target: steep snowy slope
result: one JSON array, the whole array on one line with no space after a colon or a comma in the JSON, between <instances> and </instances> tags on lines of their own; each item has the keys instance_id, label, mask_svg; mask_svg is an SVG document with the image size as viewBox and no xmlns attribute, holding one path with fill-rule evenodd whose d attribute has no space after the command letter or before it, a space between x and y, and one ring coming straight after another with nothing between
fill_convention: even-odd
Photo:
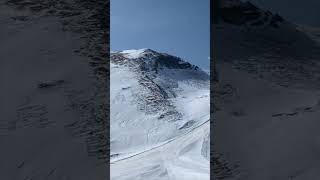
<instances>
[{"instance_id":1,"label":"steep snowy slope","mask_svg":"<svg viewBox=\"0 0 320 180\"><path fill-rule=\"evenodd\" d=\"M219 75L219 82L214 85L215 120L214 143L215 153L222 155L232 173L225 174L217 172L217 179L273 180L292 179L299 179L310 180L319 178L320 161L319 156L319 133L317 129L319 125L319 75L319 45L311 31L307 33L301 28L270 12L261 9L248 2L237 1L221 8L220 20L215 27L215 39L217 59L217 68Z\"/></svg>"},{"instance_id":2,"label":"steep snowy slope","mask_svg":"<svg viewBox=\"0 0 320 180\"><path fill-rule=\"evenodd\" d=\"M106 66L107 52L100 49L106 40L99 39L106 30L99 25L98 19L91 18L94 14L99 13L94 10L85 10L84 3L88 6L103 8L102 4L107 1L95 1L95 3L87 1L78 1L16 0L0 1L0 81L1 85L0 92L0 180L14 180L31 179L36 180L53 179L86 180L90 179L101 180L107 180L107 153L106 100ZM94 45L90 42L95 38ZM102 12L107 14L107 10Z\"/></svg>"},{"instance_id":3,"label":"steep snowy slope","mask_svg":"<svg viewBox=\"0 0 320 180\"><path fill-rule=\"evenodd\" d=\"M190 64L176 57L148 49L142 49L138 50L129 50L111 53L111 93L110 97L111 109L111 169L112 179L179 179L179 173L195 168L192 178L194 179L209 178L209 141L208 137L209 119L209 75L197 67ZM185 157L184 160L202 164L204 169L198 171L195 165L190 164L191 167L184 167L178 164L173 164L173 159ZM197 126L203 129L200 134L194 132ZM149 170L155 168L147 175L145 175ZM139 171L135 169L139 163ZM159 154L156 156L149 154ZM135 160L130 159L135 156ZM202 163L198 162L200 159Z\"/></svg>"}]
</instances>

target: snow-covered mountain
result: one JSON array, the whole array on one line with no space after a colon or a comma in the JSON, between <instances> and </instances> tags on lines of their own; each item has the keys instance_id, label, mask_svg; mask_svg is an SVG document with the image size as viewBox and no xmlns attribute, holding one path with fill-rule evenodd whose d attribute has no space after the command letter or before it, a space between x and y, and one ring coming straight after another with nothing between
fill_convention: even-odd
<instances>
[{"instance_id":1,"label":"snow-covered mountain","mask_svg":"<svg viewBox=\"0 0 320 180\"><path fill-rule=\"evenodd\" d=\"M224 165L215 169L216 179L262 180L295 179L311 180L320 178L319 143L320 134L316 127L320 126L318 118L320 114L319 103L319 55L320 49L315 32L316 28L312 29L300 26L288 21L281 16L260 8L249 2L239 1L232 1L232 3L220 3L219 13L220 17L215 26L215 47L218 76L218 82L214 84L213 94L215 115L213 140L214 156L222 160ZM219 166L222 162L216 160L215 165Z\"/></svg>"},{"instance_id":2,"label":"snow-covered mountain","mask_svg":"<svg viewBox=\"0 0 320 180\"><path fill-rule=\"evenodd\" d=\"M313 58L313 56L318 47L308 35L300 30L299 26L289 22L279 15L266 10L263 10L257 7L248 1L244 2L236 1L239 2L231 6L223 6L223 2L219 9L218 22L215 26L215 36L216 42L223 43L216 46L216 50L218 58L225 61L243 58L247 59L248 55L252 56L256 55L267 54L275 56L280 58L285 57L292 57L302 59L306 59ZM233 53L229 53L231 49Z\"/></svg>"},{"instance_id":3,"label":"snow-covered mountain","mask_svg":"<svg viewBox=\"0 0 320 180\"><path fill-rule=\"evenodd\" d=\"M289 22L280 16L269 11L261 9L248 1L244 2L240 1L232 1L232 5L226 6L220 5L217 22L214 26L214 42L215 60L217 64L225 63L229 63L235 68L249 72L257 77L261 77L285 86L308 86L319 87L319 83L318 78L320 74L317 69L318 63L318 58L320 55L319 44L315 39L316 37L309 32L306 32L306 28Z\"/></svg>"},{"instance_id":4,"label":"snow-covered mountain","mask_svg":"<svg viewBox=\"0 0 320 180\"><path fill-rule=\"evenodd\" d=\"M111 176L112 180L123 179L202 179L200 180L209 179L209 108L209 75L196 66L190 64L177 57L167 54L154 51L150 49L141 49L137 50L128 50L111 53L110 77L111 81L110 91L111 143Z\"/></svg>"}]
</instances>

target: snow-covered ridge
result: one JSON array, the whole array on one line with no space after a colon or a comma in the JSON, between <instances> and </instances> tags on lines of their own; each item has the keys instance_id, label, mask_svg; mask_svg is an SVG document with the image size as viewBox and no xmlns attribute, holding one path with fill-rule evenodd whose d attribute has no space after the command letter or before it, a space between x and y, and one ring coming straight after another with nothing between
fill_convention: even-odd
<instances>
[{"instance_id":1,"label":"snow-covered ridge","mask_svg":"<svg viewBox=\"0 0 320 180\"><path fill-rule=\"evenodd\" d=\"M120 51L120 53L124 55L128 58L139 58L148 53L151 53L152 51L152 50L145 48L141 49L133 49Z\"/></svg>"},{"instance_id":2,"label":"snow-covered ridge","mask_svg":"<svg viewBox=\"0 0 320 180\"><path fill-rule=\"evenodd\" d=\"M170 55L170 54L158 52L151 49L144 48L146 49L137 49L125 50L111 53L111 62L116 63L122 63L126 61L132 61L129 63L140 64L140 70L145 70L143 71L152 70L158 71L156 70L166 68L173 69L186 69L195 70L199 72L206 73L197 66L191 64L178 57Z\"/></svg>"},{"instance_id":3,"label":"snow-covered ridge","mask_svg":"<svg viewBox=\"0 0 320 180\"><path fill-rule=\"evenodd\" d=\"M222 0L220 5L219 12L220 12L219 16L224 22L236 25L239 25L249 27L264 27L268 26L270 27L277 28L282 25L280 24L286 23L284 18L277 14L273 14L273 13L267 10L264 10L259 8L250 2L248 1L243 2L239 0Z\"/></svg>"},{"instance_id":4,"label":"snow-covered ridge","mask_svg":"<svg viewBox=\"0 0 320 180\"><path fill-rule=\"evenodd\" d=\"M319 86L317 78L313 75L317 74L318 65L317 60L320 56L319 43L301 28L297 28L295 24L287 21L280 16L256 6L248 1L241 1L240 5L236 5L231 7L221 7L220 20L216 26L216 41L217 63L231 63L235 68L244 70L259 77L273 81L284 86L293 85L300 83L301 85L305 82L312 81L315 83L308 83L308 86Z\"/></svg>"}]
</instances>

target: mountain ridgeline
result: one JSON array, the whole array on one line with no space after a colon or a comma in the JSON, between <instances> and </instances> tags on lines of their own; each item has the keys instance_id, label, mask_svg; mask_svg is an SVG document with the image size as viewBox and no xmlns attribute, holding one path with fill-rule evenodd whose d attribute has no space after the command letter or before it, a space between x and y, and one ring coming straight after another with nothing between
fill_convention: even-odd
<instances>
[{"instance_id":1,"label":"mountain ridgeline","mask_svg":"<svg viewBox=\"0 0 320 180\"><path fill-rule=\"evenodd\" d=\"M182 60L181 58L164 53L160 53L150 49L143 49L141 50L136 50L141 52L139 53L141 54L131 55L130 54L131 50L116 52L111 53L111 62L119 64L123 64L128 62L126 61L133 61L138 64L142 71L153 71L157 72L159 68L160 69L166 68L173 69L184 69L197 70L200 68L196 66ZM138 53L140 52L135 52Z\"/></svg>"}]
</instances>

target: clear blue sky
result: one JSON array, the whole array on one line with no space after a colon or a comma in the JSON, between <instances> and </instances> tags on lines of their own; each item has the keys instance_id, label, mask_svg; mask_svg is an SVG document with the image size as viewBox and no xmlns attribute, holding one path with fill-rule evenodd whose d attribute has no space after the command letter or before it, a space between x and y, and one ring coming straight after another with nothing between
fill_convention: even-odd
<instances>
[{"instance_id":1,"label":"clear blue sky","mask_svg":"<svg viewBox=\"0 0 320 180\"><path fill-rule=\"evenodd\" d=\"M149 48L157 51L164 52L181 57L189 62L207 70L209 69L210 43L210 11L209 0L111 0L111 50L114 51L129 49Z\"/></svg>"}]
</instances>

